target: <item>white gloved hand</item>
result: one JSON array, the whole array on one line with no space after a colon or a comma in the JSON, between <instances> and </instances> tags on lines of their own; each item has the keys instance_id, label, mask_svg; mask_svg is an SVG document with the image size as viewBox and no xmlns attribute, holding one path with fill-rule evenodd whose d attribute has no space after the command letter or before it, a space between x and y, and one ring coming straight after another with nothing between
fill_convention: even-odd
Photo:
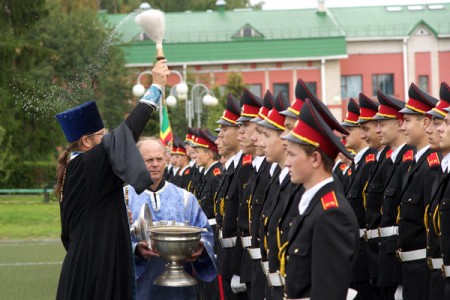
<instances>
[{"instance_id":1,"label":"white gloved hand","mask_svg":"<svg viewBox=\"0 0 450 300\"><path fill-rule=\"evenodd\" d=\"M231 280L231 286L232 292L236 294L241 292L245 292L246 291L246 287L245 283L241 283L240 280L240 276L234 274Z\"/></svg>"}]
</instances>

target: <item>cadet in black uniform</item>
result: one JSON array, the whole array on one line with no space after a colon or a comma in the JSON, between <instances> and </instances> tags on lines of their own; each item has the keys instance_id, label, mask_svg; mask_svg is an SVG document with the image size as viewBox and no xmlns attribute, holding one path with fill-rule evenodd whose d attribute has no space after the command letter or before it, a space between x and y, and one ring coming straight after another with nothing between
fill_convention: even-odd
<instances>
[{"instance_id":1,"label":"cadet in black uniform","mask_svg":"<svg viewBox=\"0 0 450 300\"><path fill-rule=\"evenodd\" d=\"M402 263L403 287L403 299L427 299L429 291L429 273L426 258L426 229L424 225L424 216L425 210L430 200L432 183L440 172L440 159L438 154L430 148L425 130L431 120L426 113L433 108L438 100L421 91L413 82L408 91L409 98L404 108L400 112L404 114L404 122L402 127L405 131L406 143L416 148L416 152L412 166L404 178L402 191L400 195L401 203L399 225L399 249L397 253Z\"/></svg>"},{"instance_id":2,"label":"cadet in black uniform","mask_svg":"<svg viewBox=\"0 0 450 300\"><path fill-rule=\"evenodd\" d=\"M380 143L387 146L392 150L389 160L393 163L389 167L385 179L384 192L381 213L381 219L378 231L380 239L378 262L378 277L377 284L379 288L382 299L390 300L394 300L394 295L398 284L401 284L401 265L399 261L396 257L395 252L398 248L398 228L396 222L397 215L400 202L400 195L402 187L402 180L413 160L413 148L405 144L405 137L404 133L401 129L403 122L403 114L398 112L405 107L405 102L386 95L378 90L377 95L379 103L378 111L374 118L378 121L377 132L380 136Z\"/></svg>"},{"instance_id":3,"label":"cadet in black uniform","mask_svg":"<svg viewBox=\"0 0 450 300\"><path fill-rule=\"evenodd\" d=\"M443 260L441 254L441 242L440 238L441 234L439 227L439 206L448 182L448 177L445 171L448 160L448 150L443 150L441 153L443 157L441 164L442 173L439 174L432 187L430 201L426 208L424 218L427 235L427 261L430 272L430 276L429 299L444 299L445 280L442 275L441 268L443 264ZM440 100L433 109L427 112L428 115L432 116L432 120L426 130L431 149L437 151L441 151L439 133L437 129L443 125L445 116L448 114L444 109L449 107L450 103L446 101L445 97L446 85L441 83Z\"/></svg>"},{"instance_id":4,"label":"cadet in black uniform","mask_svg":"<svg viewBox=\"0 0 450 300\"><path fill-rule=\"evenodd\" d=\"M240 199L238 217L238 237L235 249L235 255L237 262L240 258L241 263L234 266L234 274L240 276L240 282L246 284L247 294L249 300L251 297L251 267L252 261L246 249L251 246L251 242L249 216L249 211L253 187L257 177L256 164L258 164L258 170L265 157L257 156L257 149L255 143L251 138L255 133L257 124L249 121L258 116L262 103L262 99L252 93L245 88L241 97L241 114L237 122L240 123L239 136L240 146L244 154L252 156L252 162L253 169L250 173L245 191L242 198Z\"/></svg>"},{"instance_id":5,"label":"cadet in black uniform","mask_svg":"<svg viewBox=\"0 0 450 300\"><path fill-rule=\"evenodd\" d=\"M251 259L251 268L248 272L241 271L242 276L247 276L246 273L250 272L251 282L251 300L262 300L266 297L264 288L266 280L265 276L261 268L261 256L259 234L259 219L265 200L265 191L269 185L274 169L272 164L267 161L264 155L264 149L260 145L264 127L256 123L266 118L268 113L273 107L274 100L271 92L267 90L263 99L263 103L256 117L249 121L256 124L256 131L252 137L256 147L256 157L253 162L257 174L255 180L250 183L246 191L245 198L248 192L250 196L249 222L251 239L251 246L246 249ZM260 162L260 157L263 160Z\"/></svg>"},{"instance_id":6,"label":"cadet in black uniform","mask_svg":"<svg viewBox=\"0 0 450 300\"><path fill-rule=\"evenodd\" d=\"M222 167L218 161L218 151L217 146L215 143L217 137L212 134L208 129L203 130L199 128L192 145L197 153L197 165L203 168L201 179L196 190L198 195L197 198L203 211L208 218L209 223L212 227L216 225L216 221L214 213L214 197L219 187L220 181L222 177Z\"/></svg>"},{"instance_id":7,"label":"cadet in black uniform","mask_svg":"<svg viewBox=\"0 0 450 300\"><path fill-rule=\"evenodd\" d=\"M195 152L196 152L196 163L199 168L202 168L201 175L197 175L197 178L200 178L200 182L196 183L195 189L200 206L207 217L210 225L214 233L217 233L216 222L214 211L214 197L217 192L222 176L222 167L218 160L218 151L216 143L217 137L208 130L198 129L191 142ZM198 290L199 299L210 300L215 299L219 299L220 293L218 282L219 281L215 280L211 283L206 283L202 281L199 281ZM217 241L217 237L215 237L215 241Z\"/></svg>"},{"instance_id":8,"label":"cadet in black uniform","mask_svg":"<svg viewBox=\"0 0 450 300\"><path fill-rule=\"evenodd\" d=\"M289 235L289 241L285 257L286 267L285 298L332 299L340 300L346 298L350 282L351 265L357 255L359 235L357 221L353 211L343 194L337 191L331 172L337 154L341 152L350 157L349 153L324 121L308 99L300 111L300 120L292 132L284 138L288 140L287 155L287 162L293 182L303 184L306 190L299 204L299 216L293 222Z\"/></svg>"},{"instance_id":9,"label":"cadet in black uniform","mask_svg":"<svg viewBox=\"0 0 450 300\"><path fill-rule=\"evenodd\" d=\"M375 165L377 150L369 148L367 143L364 139L364 132L358 123L360 112L359 106L354 99L351 98L348 104L348 112L346 118L342 124L349 131L349 135L345 137L346 139L346 147L353 149L356 153L353 164L348 171L348 177L344 191L348 200L354 211L357 218L360 230L360 237L359 250L356 262L352 270L352 288L358 291L358 299L376 299L377 290L374 286L370 284L366 244L364 237L366 224L364 201L364 190L368 181L371 168Z\"/></svg>"},{"instance_id":10,"label":"cadet in black uniform","mask_svg":"<svg viewBox=\"0 0 450 300\"><path fill-rule=\"evenodd\" d=\"M450 185L448 184L449 178L449 155L446 155L443 159L442 163L446 178L447 184L445 188L439 204L439 212L433 217L433 221L437 228L431 230L440 230L441 251L443 259L442 272L445 280L444 297L443 299L450 299ZM450 116L448 113L445 117L445 123L437 129L440 134L440 148L442 152L450 153ZM450 88L444 81L441 85L440 95L441 101L444 100L450 103ZM444 111L449 112L450 108L445 108Z\"/></svg>"},{"instance_id":11,"label":"cadet in black uniform","mask_svg":"<svg viewBox=\"0 0 450 300\"><path fill-rule=\"evenodd\" d=\"M227 182L222 182L215 199L216 207L216 219L219 230L219 241L222 247L218 247L218 262L219 272L221 275L226 298L229 299L235 299L246 298L246 289L245 284L240 284L240 280L235 277L232 291L231 284L233 276L233 265L241 263L234 261L232 256L233 250L236 244L237 234L237 220L239 200L242 196L249 175L252 168L252 156L243 155L239 147L237 120L240 116L240 103L238 99L229 94L224 112L222 116L217 122L221 127L219 135L221 146L224 150L234 153L234 157L230 158L226 165L227 170L224 178Z\"/></svg>"},{"instance_id":12,"label":"cadet in black uniform","mask_svg":"<svg viewBox=\"0 0 450 300\"><path fill-rule=\"evenodd\" d=\"M265 120L260 121L258 124L264 127L264 136L260 144L264 148L264 152L268 161L272 163L277 163L281 170L278 178L274 178L270 186L265 195L266 201L265 201L260 221L260 240L264 241L262 249L266 252L267 260L265 270L267 280L266 289L266 299L282 299L283 295L283 285L280 279L279 272L279 264L278 253L281 247L279 238L277 238L277 233L278 223L284 208L285 204L290 198L292 190L297 187L290 182L289 170L284 166L286 154L281 138L281 135L285 130L284 124L286 116L279 114L289 107L289 102L280 91L276 98L273 109L269 112Z\"/></svg>"},{"instance_id":13,"label":"cadet in black uniform","mask_svg":"<svg viewBox=\"0 0 450 300\"><path fill-rule=\"evenodd\" d=\"M204 171L203 167L197 165L196 160L197 153L194 149L194 143L199 130L199 128L193 128L189 131L188 127L188 133L184 142L187 154L190 158L189 164L191 168L192 175L191 176L191 180L188 184L187 190L194 194L198 200L197 190L196 190L201 182L203 177L203 171Z\"/></svg>"},{"instance_id":14,"label":"cadet in black uniform","mask_svg":"<svg viewBox=\"0 0 450 300\"><path fill-rule=\"evenodd\" d=\"M383 299L381 292L377 287L378 267L379 236L378 231L381 219L381 210L383 199L384 188L387 171L393 161L389 160L391 152L389 146L381 144L380 137L376 131L378 121L373 119L377 112L379 104L362 93L359 94L360 116L358 121L365 134L365 139L369 146L369 148L377 151L376 163L372 167L368 180L364 187L363 196L366 220L366 228L365 237L367 244L367 255L369 271L370 284L375 287L377 293L372 296L376 299Z\"/></svg>"},{"instance_id":15,"label":"cadet in black uniform","mask_svg":"<svg viewBox=\"0 0 450 300\"><path fill-rule=\"evenodd\" d=\"M175 155L177 156L178 162L178 167L180 168L178 171L178 177L176 178L176 182L173 183L179 187L187 190L187 189L192 179L192 168L189 163L190 159L188 155L187 157L186 149L181 141L178 141L176 146L176 151Z\"/></svg>"}]
</instances>

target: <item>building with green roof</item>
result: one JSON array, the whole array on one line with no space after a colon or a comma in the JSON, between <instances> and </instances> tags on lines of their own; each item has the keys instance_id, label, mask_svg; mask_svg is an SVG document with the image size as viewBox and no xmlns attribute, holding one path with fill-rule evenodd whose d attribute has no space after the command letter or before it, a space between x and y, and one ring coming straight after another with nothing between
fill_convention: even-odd
<instances>
[{"instance_id":1,"label":"building with green roof","mask_svg":"<svg viewBox=\"0 0 450 300\"><path fill-rule=\"evenodd\" d=\"M212 11L166 13L166 33L164 41L164 52L170 66L176 70L193 74L196 81L211 85L225 85L229 72L240 72L252 91L262 96L267 88L275 93L282 92L292 99L297 78L302 78L337 115L341 116L342 99L358 96L359 91L373 97L378 89L404 100L410 82L414 82L434 96L438 96L440 81L450 81L450 17L450 4L357 7L325 8L320 1L317 9L275 10L263 10L241 9L227 11L220 7ZM136 74L150 67L154 59L154 44L142 31L130 15L102 15L105 22L115 27L120 34L120 40L126 55L127 66L136 69ZM172 85L179 79L174 77Z\"/></svg>"}]
</instances>

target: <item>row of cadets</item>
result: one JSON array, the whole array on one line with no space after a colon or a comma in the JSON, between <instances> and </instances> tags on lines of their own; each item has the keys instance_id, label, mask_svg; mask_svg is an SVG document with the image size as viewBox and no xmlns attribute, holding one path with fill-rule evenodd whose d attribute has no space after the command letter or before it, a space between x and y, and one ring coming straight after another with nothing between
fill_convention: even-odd
<instances>
[{"instance_id":1,"label":"row of cadets","mask_svg":"<svg viewBox=\"0 0 450 300\"><path fill-rule=\"evenodd\" d=\"M241 260L241 264L235 264L233 274L240 277L240 283L244 283L246 287L247 299L251 299L251 267L252 261L246 249L251 246L250 226L249 217L249 209L253 191L261 177L260 169L265 160L261 148L257 147L253 138L256 133L256 123L250 121L258 116L258 113L264 101L246 89L244 89L241 98L241 111L240 118L236 121L240 124L239 131L239 139L241 148L246 155L252 155L253 159L252 162L253 168L249 176L246 188L239 204L238 221L238 236L235 249L236 262Z\"/></svg>"},{"instance_id":2,"label":"row of cadets","mask_svg":"<svg viewBox=\"0 0 450 300\"><path fill-rule=\"evenodd\" d=\"M274 102L274 98L271 92L267 90L264 96L262 105L256 117L249 121L256 124L256 131L252 138L255 143L256 149L256 155L264 158L259 167L255 164L256 179L248 187L246 191L251 194L249 196L245 195L249 200L249 232L251 236L251 246L246 249L251 259L250 277L251 300L261 300L265 298L265 286L266 278L261 267L261 256L259 232L260 217L264 203L266 199L265 192L275 171L277 165L268 162L264 154L264 148L262 148L260 142L263 137L264 126L257 124L266 118L269 111L273 108ZM247 272L241 271L241 275Z\"/></svg>"},{"instance_id":3,"label":"row of cadets","mask_svg":"<svg viewBox=\"0 0 450 300\"><path fill-rule=\"evenodd\" d=\"M374 119L378 121L377 131L380 136L380 143L391 149L390 159L391 163L388 168L383 187L383 194L381 211L381 218L378 231L379 239L377 278L377 285L381 299L393 299L398 285L401 284L401 263L397 258L395 252L398 248L398 229L396 221L398 210L400 203L400 195L404 176L407 172L413 160L413 147L405 144L405 136L402 129L403 123L403 114L399 112L405 107L405 102L377 91L377 97L379 104L378 111Z\"/></svg>"},{"instance_id":4,"label":"row of cadets","mask_svg":"<svg viewBox=\"0 0 450 300\"><path fill-rule=\"evenodd\" d=\"M439 213L433 216L437 225L437 230L440 230L441 250L441 254L443 258L442 272L445 280L444 295L445 299L450 299L450 200L450 186L448 185L449 179L449 155L447 154L443 159L442 163L446 178L447 185L444 190L439 205ZM450 121L448 112L450 112L449 106L443 110L446 112L445 121L442 126L438 128L440 139L440 148L443 153L450 153ZM440 98L450 104L450 87L445 82L441 84Z\"/></svg>"},{"instance_id":5,"label":"row of cadets","mask_svg":"<svg viewBox=\"0 0 450 300\"><path fill-rule=\"evenodd\" d=\"M220 126L220 130L217 144L219 148L223 147L225 151L228 151L234 154L228 160L225 165L226 171L215 198L217 227L219 231L218 236L220 246L218 245L217 253L219 273L222 281L226 299L233 299L246 298L246 289L245 284L240 283L240 278L233 275L235 264L241 264L233 256L237 238L237 219L239 207L239 203L247 183L248 178L252 169L252 155L243 155L239 145L238 134L239 128L237 122L241 112L240 101L229 93L224 113L217 122Z\"/></svg>"},{"instance_id":6,"label":"row of cadets","mask_svg":"<svg viewBox=\"0 0 450 300\"><path fill-rule=\"evenodd\" d=\"M371 168L369 176L364 185L363 192L363 203L365 211L365 230L364 237L366 241L366 248L369 277L371 286L375 288L371 290L373 299L384 299L381 295L381 290L377 288L377 278L379 238L378 231L381 219L381 209L383 201L384 185L388 169L392 163L390 159L391 151L389 146L381 144L381 139L377 131L377 121L375 117L378 111L379 104L360 92L359 96L360 114L358 122L363 132L363 138L367 143L369 148L376 151L376 159Z\"/></svg>"},{"instance_id":7,"label":"row of cadets","mask_svg":"<svg viewBox=\"0 0 450 300\"><path fill-rule=\"evenodd\" d=\"M358 251L359 233L357 221L352 208L339 189L340 184L332 178L332 169L336 155L340 152L350 158L350 154L338 138L332 131L308 98L305 103L302 107L298 122L290 134L286 136L288 157L286 162L289 167L292 181L303 184L305 191L302 195L298 209L299 215L294 220L288 235L288 242L283 258L286 263L285 286L285 299L346 299L350 280L351 266L354 261Z\"/></svg>"},{"instance_id":8,"label":"row of cadets","mask_svg":"<svg viewBox=\"0 0 450 300\"><path fill-rule=\"evenodd\" d=\"M285 165L286 153L281 137L285 129L285 116L279 113L285 110L289 107L289 100L280 92L275 99L273 108L269 112L266 118L258 123L260 125L264 127L263 132L263 136L260 142L260 146L264 149L267 161L271 163L277 163L279 170L278 176L273 176L265 195L265 201L260 218L259 226L262 257L261 265L266 276L265 293L266 299L282 299L283 295L283 286L279 274L279 267L278 252L281 247L277 234L278 221L281 215L283 206L290 197L292 189L295 188L291 183L288 169Z\"/></svg>"},{"instance_id":9,"label":"row of cadets","mask_svg":"<svg viewBox=\"0 0 450 300\"><path fill-rule=\"evenodd\" d=\"M412 83L408 93L409 98L405 106L400 112L404 114L404 122L402 128L405 132L407 144L416 148L416 152L412 164L404 179L400 199L401 200L398 224L399 232L399 243L398 256L402 262L403 299L428 299L430 274L426 260L426 249L427 245L424 218L425 210L430 200L432 184L441 171L439 154L430 147L426 130L431 120L427 114L436 104L438 100L422 91Z\"/></svg>"},{"instance_id":10,"label":"row of cadets","mask_svg":"<svg viewBox=\"0 0 450 300\"><path fill-rule=\"evenodd\" d=\"M360 112L360 108L358 104L354 99L350 98L348 105L348 111L346 117L341 124L348 130L349 134L344 136L346 141L346 147L353 149L356 153L353 163L348 171L348 178L345 183L344 190L347 199L353 209L358 221L360 238L359 249L356 261L352 268L351 275L351 287L358 291L360 299L375 299L374 295L376 295L377 291L376 287L370 283L367 255L367 245L364 237L366 225L365 209L364 204L365 203L363 195L368 181L370 172L376 161L377 150L369 148L367 141L363 139L364 133L359 123Z\"/></svg>"},{"instance_id":11,"label":"row of cadets","mask_svg":"<svg viewBox=\"0 0 450 300\"><path fill-rule=\"evenodd\" d=\"M443 81L440 90L440 100L427 114L431 116L432 120L426 130L430 144L430 148L436 151L440 151L443 157L441 163L442 173L438 174L431 191L431 196L425 210L424 220L427 236L427 261L430 274L429 299L449 299L445 297L445 278L441 272L441 268L444 263L441 250L441 238L439 208L442 200L444 196L444 192L448 184L449 177L447 171L449 156L449 148L444 146L441 148L439 128L444 129L444 119L447 114L446 110L450 105L450 87Z\"/></svg>"}]
</instances>

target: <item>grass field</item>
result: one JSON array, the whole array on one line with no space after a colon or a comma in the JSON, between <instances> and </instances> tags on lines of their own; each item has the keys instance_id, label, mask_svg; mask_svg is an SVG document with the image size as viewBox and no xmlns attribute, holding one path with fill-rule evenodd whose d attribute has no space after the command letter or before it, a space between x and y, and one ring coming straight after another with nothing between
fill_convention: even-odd
<instances>
[{"instance_id":1,"label":"grass field","mask_svg":"<svg viewBox=\"0 0 450 300\"><path fill-rule=\"evenodd\" d=\"M55 299L57 286L62 262L65 254L65 250L59 240L51 241L0 241L0 299L11 300L40 300Z\"/></svg>"},{"instance_id":2,"label":"grass field","mask_svg":"<svg viewBox=\"0 0 450 300\"><path fill-rule=\"evenodd\" d=\"M60 235L60 224L59 207L57 201L52 201L49 203L43 203L43 195L4 195L0 197L0 240L45 239L58 239Z\"/></svg>"},{"instance_id":3,"label":"grass field","mask_svg":"<svg viewBox=\"0 0 450 300\"><path fill-rule=\"evenodd\" d=\"M29 195L25 196L19 195L1 195L0 200L0 299L11 300L40 300L55 299L59 275L65 252L59 239L60 233L59 207L56 201L44 204L42 195Z\"/></svg>"}]
</instances>

